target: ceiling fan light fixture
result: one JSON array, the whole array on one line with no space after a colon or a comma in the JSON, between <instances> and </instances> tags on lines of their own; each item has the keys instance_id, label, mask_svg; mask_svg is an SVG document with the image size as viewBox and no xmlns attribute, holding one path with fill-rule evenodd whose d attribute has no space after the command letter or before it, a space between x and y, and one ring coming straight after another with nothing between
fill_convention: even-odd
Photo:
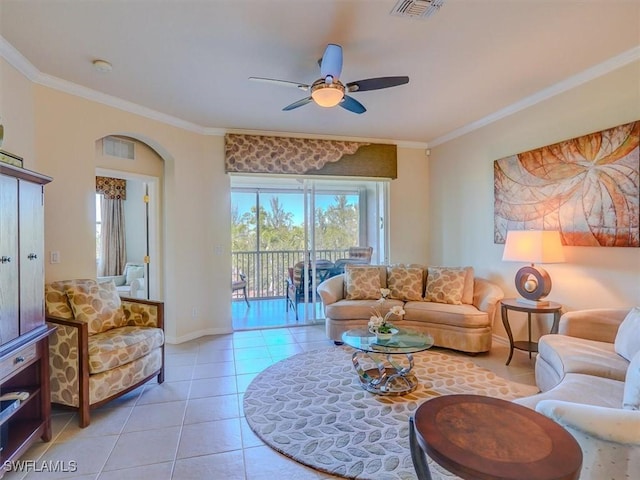
<instances>
[{"instance_id":1,"label":"ceiling fan light fixture","mask_svg":"<svg viewBox=\"0 0 640 480\"><path fill-rule=\"evenodd\" d=\"M323 81L315 83L312 89L311 96L317 105L324 107L332 107L338 105L344 97L344 87L341 83L337 81L328 84Z\"/></svg>"}]
</instances>

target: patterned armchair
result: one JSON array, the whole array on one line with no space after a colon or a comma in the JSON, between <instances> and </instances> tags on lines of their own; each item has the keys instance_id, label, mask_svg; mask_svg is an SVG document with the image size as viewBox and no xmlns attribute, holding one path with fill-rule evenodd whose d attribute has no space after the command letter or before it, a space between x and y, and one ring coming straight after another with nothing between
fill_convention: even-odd
<instances>
[{"instance_id":1,"label":"patterned armchair","mask_svg":"<svg viewBox=\"0 0 640 480\"><path fill-rule=\"evenodd\" d=\"M155 301L119 298L114 282L98 284L95 280L85 279L53 282L45 286L46 322L57 329L50 337L50 352L51 402L79 409L79 427L87 427L90 422L90 409L97 407L134 389L156 376L159 384L164 382L164 338L163 323L164 303Z\"/></svg>"}]
</instances>

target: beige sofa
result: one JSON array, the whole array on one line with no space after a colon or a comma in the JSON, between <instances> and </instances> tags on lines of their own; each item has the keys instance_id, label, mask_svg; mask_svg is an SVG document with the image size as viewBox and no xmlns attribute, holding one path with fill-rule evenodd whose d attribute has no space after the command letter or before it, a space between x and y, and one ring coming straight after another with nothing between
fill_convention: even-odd
<instances>
[{"instance_id":1,"label":"beige sofa","mask_svg":"<svg viewBox=\"0 0 640 480\"><path fill-rule=\"evenodd\" d=\"M366 326L375 306L383 315L396 305L402 306L406 312L402 319L394 318L389 320L396 326L426 332L432 335L436 346L472 353L489 351L491 347L493 319L497 304L503 297L503 292L498 286L485 279L474 277L473 267L460 268L430 267L419 265L365 266L348 265L344 274L329 278L318 286L318 292L322 300L325 311L327 337L337 343L341 342L343 332L354 328ZM369 280L360 282L366 285L365 289L351 288L357 282L360 269L368 269ZM379 304L380 288L389 288L392 292L384 303ZM377 277L371 270L377 271Z\"/></svg>"},{"instance_id":2,"label":"beige sofa","mask_svg":"<svg viewBox=\"0 0 640 480\"><path fill-rule=\"evenodd\" d=\"M626 309L593 309L566 313L561 317L558 334L545 335L539 339L539 350L535 368L536 382L542 393L514 401L537 410L561 424L576 438L583 451L583 466L580 479L616 479L637 478L640 466L640 308Z\"/></svg>"}]
</instances>

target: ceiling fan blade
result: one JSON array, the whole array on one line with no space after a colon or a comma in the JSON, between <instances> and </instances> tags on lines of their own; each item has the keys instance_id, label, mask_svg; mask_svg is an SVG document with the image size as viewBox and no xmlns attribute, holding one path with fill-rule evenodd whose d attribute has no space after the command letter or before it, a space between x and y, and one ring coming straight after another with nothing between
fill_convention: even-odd
<instances>
[{"instance_id":1,"label":"ceiling fan blade","mask_svg":"<svg viewBox=\"0 0 640 480\"><path fill-rule=\"evenodd\" d=\"M349 92L353 92L375 90L393 87L409 83L409 76L393 76L391 77L383 77L364 79L346 84L346 88Z\"/></svg>"},{"instance_id":2,"label":"ceiling fan blade","mask_svg":"<svg viewBox=\"0 0 640 480\"><path fill-rule=\"evenodd\" d=\"M333 79L337 79L340 77L343 63L342 46L334 44L329 44L326 48L320 63L321 75L323 79L330 75Z\"/></svg>"},{"instance_id":3,"label":"ceiling fan blade","mask_svg":"<svg viewBox=\"0 0 640 480\"><path fill-rule=\"evenodd\" d=\"M361 114L367 111L366 109L360 102L349 96L345 95L342 101L338 105L345 109L357 114Z\"/></svg>"},{"instance_id":4,"label":"ceiling fan blade","mask_svg":"<svg viewBox=\"0 0 640 480\"><path fill-rule=\"evenodd\" d=\"M283 111L289 111L294 109L305 105L311 102L312 101L312 97L310 95L309 97L299 100L283 108Z\"/></svg>"},{"instance_id":5,"label":"ceiling fan blade","mask_svg":"<svg viewBox=\"0 0 640 480\"><path fill-rule=\"evenodd\" d=\"M311 86L306 84L295 82L282 80L260 77L249 77L249 80L262 82L266 83L279 84L279 85L295 87L304 91L308 91Z\"/></svg>"}]
</instances>

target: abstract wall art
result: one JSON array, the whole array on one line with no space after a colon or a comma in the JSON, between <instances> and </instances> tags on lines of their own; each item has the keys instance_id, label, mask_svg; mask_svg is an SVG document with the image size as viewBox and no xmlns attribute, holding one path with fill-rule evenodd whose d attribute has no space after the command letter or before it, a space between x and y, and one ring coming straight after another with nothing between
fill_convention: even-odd
<instances>
[{"instance_id":1,"label":"abstract wall art","mask_svg":"<svg viewBox=\"0 0 640 480\"><path fill-rule=\"evenodd\" d=\"M560 230L564 246L640 247L640 183L639 179L640 163L640 120L494 161L494 243L504 243L507 230Z\"/></svg>"}]
</instances>

